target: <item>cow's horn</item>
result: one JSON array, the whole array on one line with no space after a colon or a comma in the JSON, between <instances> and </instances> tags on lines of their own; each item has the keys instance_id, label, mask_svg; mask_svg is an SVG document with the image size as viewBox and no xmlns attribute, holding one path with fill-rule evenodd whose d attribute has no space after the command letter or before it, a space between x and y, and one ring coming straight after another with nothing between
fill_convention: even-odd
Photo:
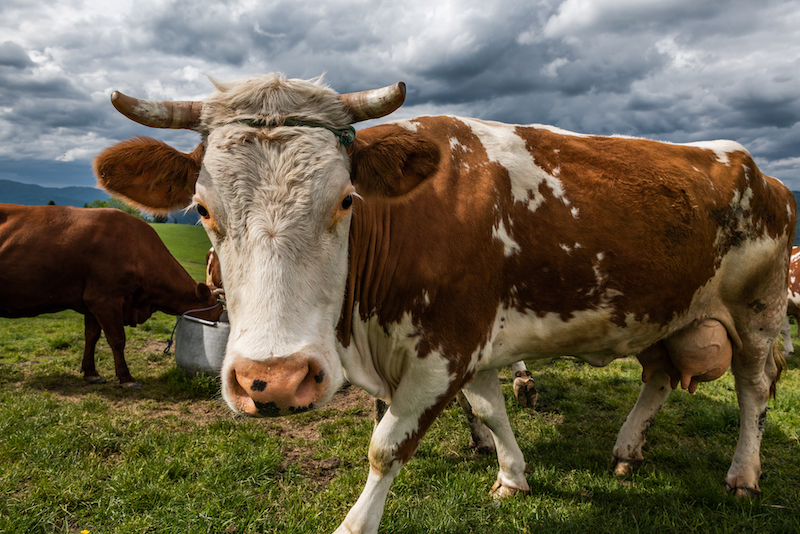
<instances>
[{"instance_id":1,"label":"cow's horn","mask_svg":"<svg viewBox=\"0 0 800 534\"><path fill-rule=\"evenodd\" d=\"M119 112L134 121L149 127L159 128L192 129L199 124L203 102L189 101L160 101L139 99L125 95L115 90L111 96L112 103Z\"/></svg>"},{"instance_id":2,"label":"cow's horn","mask_svg":"<svg viewBox=\"0 0 800 534\"><path fill-rule=\"evenodd\" d=\"M382 88L353 93L342 94L339 97L349 112L353 117L353 123L382 117L391 113L397 109L403 104L406 92L406 88L404 82L399 82L393 85Z\"/></svg>"}]
</instances>

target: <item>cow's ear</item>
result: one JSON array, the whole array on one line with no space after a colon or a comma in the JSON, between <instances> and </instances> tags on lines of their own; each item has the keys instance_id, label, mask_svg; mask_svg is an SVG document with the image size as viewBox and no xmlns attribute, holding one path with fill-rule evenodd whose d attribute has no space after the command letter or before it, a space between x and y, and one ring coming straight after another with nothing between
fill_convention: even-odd
<instances>
[{"instance_id":1,"label":"cow's ear","mask_svg":"<svg viewBox=\"0 0 800 534\"><path fill-rule=\"evenodd\" d=\"M189 154L183 153L158 140L146 137L136 137L107 148L94 159L93 167L100 186L114 195L127 199L134 205L148 212L159 213L167 213L190 205L203 156L203 145L199 145L195 151Z\"/></svg>"},{"instance_id":2,"label":"cow's ear","mask_svg":"<svg viewBox=\"0 0 800 534\"><path fill-rule=\"evenodd\" d=\"M428 177L434 174L439 164L440 152L437 146L425 138L404 128L394 125L381 125L359 132L351 151L351 177L360 194L376 194L395 197L403 195L412 190Z\"/></svg>"}]
</instances>

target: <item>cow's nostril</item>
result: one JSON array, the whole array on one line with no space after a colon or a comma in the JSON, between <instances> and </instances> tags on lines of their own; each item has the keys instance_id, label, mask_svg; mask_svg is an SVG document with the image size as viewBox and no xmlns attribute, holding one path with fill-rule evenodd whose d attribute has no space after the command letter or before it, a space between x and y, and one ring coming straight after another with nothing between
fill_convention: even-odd
<instances>
[{"instance_id":1,"label":"cow's nostril","mask_svg":"<svg viewBox=\"0 0 800 534\"><path fill-rule=\"evenodd\" d=\"M232 358L228 373L227 385L222 393L235 410L251 415L258 415L270 417L312 409L324 401L331 387L331 378L322 363L299 352L287 357L266 361L254 360L240 356Z\"/></svg>"},{"instance_id":2,"label":"cow's nostril","mask_svg":"<svg viewBox=\"0 0 800 534\"><path fill-rule=\"evenodd\" d=\"M254 401L248 393L246 387L246 381L243 381L235 371L235 369L228 373L225 383L228 397L231 405L236 411L250 415L257 415L257 408Z\"/></svg>"}]
</instances>

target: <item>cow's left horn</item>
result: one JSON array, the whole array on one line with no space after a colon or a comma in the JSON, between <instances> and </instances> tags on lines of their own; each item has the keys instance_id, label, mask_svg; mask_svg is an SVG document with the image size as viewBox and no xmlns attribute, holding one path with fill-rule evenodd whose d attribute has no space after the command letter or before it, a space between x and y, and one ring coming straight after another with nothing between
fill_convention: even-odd
<instances>
[{"instance_id":1,"label":"cow's left horn","mask_svg":"<svg viewBox=\"0 0 800 534\"><path fill-rule=\"evenodd\" d=\"M125 95L115 90L111 96L112 103L119 112L134 121L149 127L159 128L192 129L199 124L203 103L195 101L160 101L139 99Z\"/></svg>"},{"instance_id":2,"label":"cow's left horn","mask_svg":"<svg viewBox=\"0 0 800 534\"><path fill-rule=\"evenodd\" d=\"M397 109L403 104L406 93L406 88L404 82L399 82L393 85L382 88L352 93L343 94L338 96L348 111L353 117L353 123L382 117L391 113Z\"/></svg>"}]
</instances>

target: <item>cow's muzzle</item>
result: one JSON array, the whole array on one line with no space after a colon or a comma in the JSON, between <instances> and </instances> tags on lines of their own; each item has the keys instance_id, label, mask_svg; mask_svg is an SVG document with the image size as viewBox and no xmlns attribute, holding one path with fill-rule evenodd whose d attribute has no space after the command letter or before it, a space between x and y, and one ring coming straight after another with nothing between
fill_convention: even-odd
<instances>
[{"instance_id":1,"label":"cow's muzzle","mask_svg":"<svg viewBox=\"0 0 800 534\"><path fill-rule=\"evenodd\" d=\"M253 360L240 356L234 356L231 364L226 370L223 387L223 397L235 411L253 416L273 417L303 412L314 408L327 401L327 394L331 388L330 379L323 368L315 359L307 357L302 352L290 356L264 361Z\"/></svg>"}]
</instances>

